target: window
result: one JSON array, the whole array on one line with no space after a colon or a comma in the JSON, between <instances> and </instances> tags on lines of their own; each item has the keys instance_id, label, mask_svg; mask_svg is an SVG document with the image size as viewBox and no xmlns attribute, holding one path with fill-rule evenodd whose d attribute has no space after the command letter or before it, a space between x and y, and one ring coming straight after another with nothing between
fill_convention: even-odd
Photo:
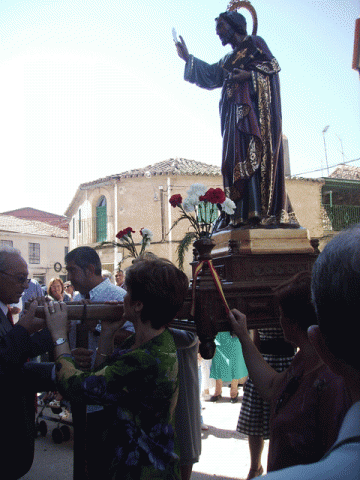
<instances>
[{"instance_id":1,"label":"window","mask_svg":"<svg viewBox=\"0 0 360 480\"><path fill-rule=\"evenodd\" d=\"M96 211L96 241L98 242L107 241L107 205L105 196L101 196L97 204Z\"/></svg>"},{"instance_id":2,"label":"window","mask_svg":"<svg viewBox=\"0 0 360 480\"><path fill-rule=\"evenodd\" d=\"M38 243L29 243L29 264L40 264L40 244Z\"/></svg>"},{"instance_id":3,"label":"window","mask_svg":"<svg viewBox=\"0 0 360 480\"><path fill-rule=\"evenodd\" d=\"M13 241L11 240L1 240L1 247L13 247Z\"/></svg>"},{"instance_id":4,"label":"window","mask_svg":"<svg viewBox=\"0 0 360 480\"><path fill-rule=\"evenodd\" d=\"M79 228L79 232L80 234L82 230L81 227L81 209L79 209L78 214L78 222Z\"/></svg>"},{"instance_id":5,"label":"window","mask_svg":"<svg viewBox=\"0 0 360 480\"><path fill-rule=\"evenodd\" d=\"M73 217L72 228L73 234L72 238L75 239L75 217Z\"/></svg>"}]
</instances>

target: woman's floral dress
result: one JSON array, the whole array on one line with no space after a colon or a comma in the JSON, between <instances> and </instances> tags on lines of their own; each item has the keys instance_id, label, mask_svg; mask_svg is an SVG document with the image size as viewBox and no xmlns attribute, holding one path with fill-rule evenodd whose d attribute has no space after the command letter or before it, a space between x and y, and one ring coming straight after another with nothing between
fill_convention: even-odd
<instances>
[{"instance_id":1,"label":"woman's floral dress","mask_svg":"<svg viewBox=\"0 0 360 480\"><path fill-rule=\"evenodd\" d=\"M71 356L60 356L57 362L59 389L69 400L88 404L104 405L106 420L104 426L103 451L99 452L99 461L104 461L104 479L162 479L171 480L179 478L179 470L178 457L174 451L174 414L178 392L178 367L176 350L172 335L167 330L135 350L129 350L134 341L134 336L128 338L100 368L92 372L83 372L77 369L74 360Z\"/></svg>"}]
</instances>

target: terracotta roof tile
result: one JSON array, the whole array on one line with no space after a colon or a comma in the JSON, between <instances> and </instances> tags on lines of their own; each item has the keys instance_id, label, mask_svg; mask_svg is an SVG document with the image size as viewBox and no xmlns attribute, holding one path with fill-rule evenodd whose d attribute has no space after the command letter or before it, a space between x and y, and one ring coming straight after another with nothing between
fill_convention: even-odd
<instances>
[{"instance_id":1,"label":"terracotta roof tile","mask_svg":"<svg viewBox=\"0 0 360 480\"><path fill-rule=\"evenodd\" d=\"M154 175L200 175L217 176L221 175L220 167L203 163L201 162L179 158L175 158L153 164L140 169L134 169L120 174L122 177L145 176L149 174Z\"/></svg>"},{"instance_id":2,"label":"terracotta roof tile","mask_svg":"<svg viewBox=\"0 0 360 480\"><path fill-rule=\"evenodd\" d=\"M334 178L350 180L360 180L360 167L345 165L340 165L340 166L336 168L334 172L331 173L330 178Z\"/></svg>"},{"instance_id":3,"label":"terracotta roof tile","mask_svg":"<svg viewBox=\"0 0 360 480\"><path fill-rule=\"evenodd\" d=\"M12 216L0 214L0 231L12 232L26 234L64 238L68 238L68 233L63 229L40 221L30 220L26 220L22 219Z\"/></svg>"},{"instance_id":4,"label":"terracotta roof tile","mask_svg":"<svg viewBox=\"0 0 360 480\"><path fill-rule=\"evenodd\" d=\"M159 162L142 168L129 170L116 175L106 177L82 184L81 187L109 182L114 178L127 178L145 176L152 175L150 176L163 175L183 175L198 176L202 175L213 176L221 176L221 171L220 167L203 163L197 161L180 158L176 158Z\"/></svg>"},{"instance_id":5,"label":"terracotta roof tile","mask_svg":"<svg viewBox=\"0 0 360 480\"><path fill-rule=\"evenodd\" d=\"M56 226L65 230L68 231L68 224L69 220L64 216L54 214L40 210L29 207L24 207L19 209L3 212L0 213L0 214L5 215L11 216L26 220L31 220L44 222L54 226Z\"/></svg>"}]
</instances>

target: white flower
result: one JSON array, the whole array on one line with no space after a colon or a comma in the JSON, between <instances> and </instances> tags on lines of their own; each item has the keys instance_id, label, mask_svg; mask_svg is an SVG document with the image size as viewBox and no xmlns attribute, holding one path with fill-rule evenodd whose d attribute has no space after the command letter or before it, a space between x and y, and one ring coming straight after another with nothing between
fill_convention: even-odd
<instances>
[{"instance_id":1,"label":"white flower","mask_svg":"<svg viewBox=\"0 0 360 480\"><path fill-rule=\"evenodd\" d=\"M198 183L196 183L191 185L187 193L189 197L199 197L205 195L208 189L205 185Z\"/></svg>"},{"instance_id":2,"label":"white flower","mask_svg":"<svg viewBox=\"0 0 360 480\"><path fill-rule=\"evenodd\" d=\"M146 228L143 228L141 231L141 232L143 239L143 243L147 246L149 246L153 238L153 234L152 231Z\"/></svg>"},{"instance_id":3,"label":"white flower","mask_svg":"<svg viewBox=\"0 0 360 480\"><path fill-rule=\"evenodd\" d=\"M227 198L226 199L221 205L222 208L225 213L230 215L234 214L234 211L236 207L235 203L231 200L232 199Z\"/></svg>"},{"instance_id":4,"label":"white flower","mask_svg":"<svg viewBox=\"0 0 360 480\"><path fill-rule=\"evenodd\" d=\"M151 241L153 237L153 234L151 230L146 228L143 228L141 232L143 237L147 236Z\"/></svg>"},{"instance_id":5,"label":"white flower","mask_svg":"<svg viewBox=\"0 0 360 480\"><path fill-rule=\"evenodd\" d=\"M198 200L197 203L194 203L194 199L189 197L188 197L183 201L182 205L184 209L184 211L188 213L191 212L195 210L195 205L199 204L198 203Z\"/></svg>"},{"instance_id":6,"label":"white flower","mask_svg":"<svg viewBox=\"0 0 360 480\"><path fill-rule=\"evenodd\" d=\"M187 203L185 204L190 205L193 207L196 207L200 202L199 197L196 195L191 195L187 197L186 198L183 203Z\"/></svg>"},{"instance_id":7,"label":"white flower","mask_svg":"<svg viewBox=\"0 0 360 480\"><path fill-rule=\"evenodd\" d=\"M185 210L185 211L189 212L194 211L195 207L200 203L199 197L205 195L206 191L207 191L207 187L201 184L198 183L196 184L191 185L187 193L188 195L184 201L183 202L183 206Z\"/></svg>"}]
</instances>

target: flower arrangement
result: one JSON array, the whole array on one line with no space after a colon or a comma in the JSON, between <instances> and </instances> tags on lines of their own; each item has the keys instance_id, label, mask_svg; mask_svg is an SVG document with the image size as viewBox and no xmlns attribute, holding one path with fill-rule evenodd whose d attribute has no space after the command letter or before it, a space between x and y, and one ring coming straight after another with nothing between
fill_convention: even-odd
<instances>
[{"instance_id":1,"label":"flower arrangement","mask_svg":"<svg viewBox=\"0 0 360 480\"><path fill-rule=\"evenodd\" d=\"M171 230L181 221L185 219L189 221L192 230L187 232L177 248L179 267L183 269L184 256L190 245L193 241L202 238L211 238L221 210L230 215L234 213L235 207L235 203L226 196L222 189L218 188L208 188L201 184L192 184L187 193L187 197L183 200L181 194L175 194L170 197L169 202L173 208L179 208L181 212L180 217L172 224Z\"/></svg>"},{"instance_id":2,"label":"flower arrangement","mask_svg":"<svg viewBox=\"0 0 360 480\"><path fill-rule=\"evenodd\" d=\"M126 259L131 257L136 258L144 253L145 249L149 246L153 237L153 233L149 229L145 228L141 228L139 232L141 236L140 248L140 252L138 253L132 234L136 233L131 227L127 227L116 234L116 238L120 241L110 242L102 242L102 245L106 245L105 244L124 248L128 250L129 254L123 257L122 261Z\"/></svg>"}]
</instances>

